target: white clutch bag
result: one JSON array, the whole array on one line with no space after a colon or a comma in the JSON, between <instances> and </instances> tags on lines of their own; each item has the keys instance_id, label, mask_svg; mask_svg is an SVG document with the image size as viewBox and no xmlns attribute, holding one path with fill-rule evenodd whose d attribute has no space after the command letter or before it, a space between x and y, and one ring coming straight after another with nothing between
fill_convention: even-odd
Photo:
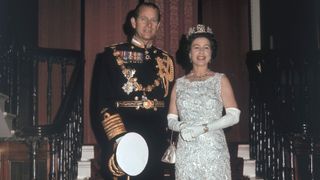
<instances>
[{"instance_id":1,"label":"white clutch bag","mask_svg":"<svg viewBox=\"0 0 320 180\"><path fill-rule=\"evenodd\" d=\"M176 161L176 146L174 142L173 141L173 130L171 133L170 144L168 148L166 150L164 154L161 159L161 161L165 163L174 164Z\"/></svg>"}]
</instances>

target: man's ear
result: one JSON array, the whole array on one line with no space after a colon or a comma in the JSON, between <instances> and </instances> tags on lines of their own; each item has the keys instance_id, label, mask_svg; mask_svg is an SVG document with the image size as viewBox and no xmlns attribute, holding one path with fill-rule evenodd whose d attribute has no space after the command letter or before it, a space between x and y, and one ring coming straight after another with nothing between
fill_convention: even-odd
<instances>
[{"instance_id":1,"label":"man's ear","mask_svg":"<svg viewBox=\"0 0 320 180\"><path fill-rule=\"evenodd\" d=\"M160 26L160 21L157 26L157 30L158 30Z\"/></svg>"},{"instance_id":2,"label":"man's ear","mask_svg":"<svg viewBox=\"0 0 320 180\"><path fill-rule=\"evenodd\" d=\"M134 29L136 29L136 19L133 17L131 17L130 22L131 20L131 24Z\"/></svg>"}]
</instances>

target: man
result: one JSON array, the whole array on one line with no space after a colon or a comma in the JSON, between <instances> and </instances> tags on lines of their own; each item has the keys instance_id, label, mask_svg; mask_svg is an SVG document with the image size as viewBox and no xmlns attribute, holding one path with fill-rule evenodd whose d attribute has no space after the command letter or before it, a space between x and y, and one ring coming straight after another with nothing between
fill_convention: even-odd
<instances>
[{"instance_id":1,"label":"man","mask_svg":"<svg viewBox=\"0 0 320 180\"><path fill-rule=\"evenodd\" d=\"M132 27L135 31L131 42L120 44L105 48L104 52L97 55L93 75L91 91L91 113L92 125L98 141L102 149L101 155L102 159L101 165L102 170L109 170L113 176L124 178L124 174L115 162L113 154L117 144L126 132L135 132L141 135L145 139L149 149L149 158L145 170L139 175L130 179L162 179L163 173L161 157L167 146L166 119L170 93L174 77L174 67L172 59L167 53L153 46L153 42L160 24L160 10L155 4L146 2L138 5L134 11L134 16L130 19Z\"/></svg>"}]
</instances>

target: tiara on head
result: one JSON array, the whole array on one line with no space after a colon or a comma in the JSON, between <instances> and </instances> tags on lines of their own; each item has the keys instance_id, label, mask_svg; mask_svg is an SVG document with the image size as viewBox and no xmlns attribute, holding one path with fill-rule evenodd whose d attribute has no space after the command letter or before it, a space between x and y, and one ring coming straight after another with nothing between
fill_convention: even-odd
<instances>
[{"instance_id":1,"label":"tiara on head","mask_svg":"<svg viewBox=\"0 0 320 180\"><path fill-rule=\"evenodd\" d=\"M206 33L213 34L213 33L212 29L208 26L206 28L206 26L202 24L199 24L194 27L189 28L188 34L187 38L189 38L191 35L201 33Z\"/></svg>"}]
</instances>

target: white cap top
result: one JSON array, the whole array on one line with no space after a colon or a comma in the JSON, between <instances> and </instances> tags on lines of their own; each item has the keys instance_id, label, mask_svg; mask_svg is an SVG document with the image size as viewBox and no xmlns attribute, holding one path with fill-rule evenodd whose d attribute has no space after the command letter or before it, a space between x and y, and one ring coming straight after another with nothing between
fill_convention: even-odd
<instances>
[{"instance_id":1,"label":"white cap top","mask_svg":"<svg viewBox=\"0 0 320 180\"><path fill-rule=\"evenodd\" d=\"M128 133L123 136L118 144L116 151L116 161L121 169L122 170L127 174L131 176L136 176L140 174L144 169L147 163L149 154L148 147L146 142L144 138L139 134L134 132L129 132L131 133Z\"/></svg>"}]
</instances>

